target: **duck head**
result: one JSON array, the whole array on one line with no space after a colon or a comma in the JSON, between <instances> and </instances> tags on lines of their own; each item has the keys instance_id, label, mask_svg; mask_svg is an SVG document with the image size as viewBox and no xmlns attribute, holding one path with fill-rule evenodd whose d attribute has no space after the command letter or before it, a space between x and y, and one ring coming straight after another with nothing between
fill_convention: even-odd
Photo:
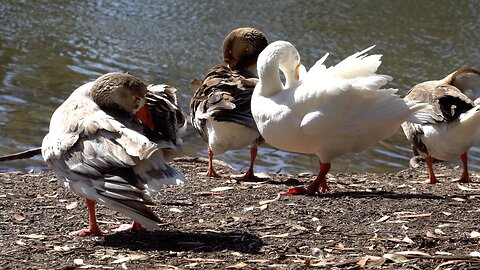
<instances>
[{"instance_id":1,"label":"duck head","mask_svg":"<svg viewBox=\"0 0 480 270\"><path fill-rule=\"evenodd\" d=\"M226 64L227 63L231 70L237 70L247 72L256 75L256 65L258 56L268 44L267 39L263 32L257 29L248 27L243 28L238 28L229 33L224 40L223 45L223 58Z\"/></svg>"},{"instance_id":2,"label":"duck head","mask_svg":"<svg viewBox=\"0 0 480 270\"><path fill-rule=\"evenodd\" d=\"M130 74L118 72L112 72L103 75L96 80L90 92L92 100L101 108L105 110L118 110L126 112L139 118L145 126L152 130L154 129L154 124L152 116L146 105L146 101L147 87L140 79Z\"/></svg>"}]
</instances>

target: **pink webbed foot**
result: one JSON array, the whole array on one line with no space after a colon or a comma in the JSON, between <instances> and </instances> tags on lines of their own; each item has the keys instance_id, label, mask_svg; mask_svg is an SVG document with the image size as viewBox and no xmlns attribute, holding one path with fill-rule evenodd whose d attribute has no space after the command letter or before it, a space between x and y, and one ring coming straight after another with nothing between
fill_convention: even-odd
<instances>
[{"instance_id":1,"label":"pink webbed foot","mask_svg":"<svg viewBox=\"0 0 480 270\"><path fill-rule=\"evenodd\" d=\"M283 195L314 195L318 193L318 194L325 193L331 189L326 184L325 182L324 186L322 183L319 188L317 185L312 185L315 183L312 183L312 184L307 187L309 188L306 188L302 186L291 188L286 192L283 193Z\"/></svg>"},{"instance_id":2,"label":"pink webbed foot","mask_svg":"<svg viewBox=\"0 0 480 270\"><path fill-rule=\"evenodd\" d=\"M142 231L146 229L139 223L135 221L131 224L123 224L121 225L117 228L112 231L119 232L129 232Z\"/></svg>"},{"instance_id":3,"label":"pink webbed foot","mask_svg":"<svg viewBox=\"0 0 480 270\"><path fill-rule=\"evenodd\" d=\"M463 183L471 183L473 182L469 176L468 168L468 164L467 159L468 161L467 151L460 156L460 158L463 164L463 170L461 178L454 180L454 182Z\"/></svg>"},{"instance_id":4,"label":"pink webbed foot","mask_svg":"<svg viewBox=\"0 0 480 270\"><path fill-rule=\"evenodd\" d=\"M92 235L102 235L110 233L106 230L103 230L98 227L98 226L96 227L85 229L83 229L76 231L71 232L70 235L75 236L80 236L80 237Z\"/></svg>"},{"instance_id":5,"label":"pink webbed foot","mask_svg":"<svg viewBox=\"0 0 480 270\"><path fill-rule=\"evenodd\" d=\"M91 199L86 199L87 209L88 207L89 219L89 228L87 229L83 229L76 231L70 233L70 235L77 236L101 235L107 234L109 232L99 228L96 220L95 209L95 201L89 200Z\"/></svg>"},{"instance_id":6,"label":"pink webbed foot","mask_svg":"<svg viewBox=\"0 0 480 270\"><path fill-rule=\"evenodd\" d=\"M302 186L292 188L282 194L289 195L314 195L318 193L324 193L330 190L327 184L326 180L326 176L330 169L331 165L330 163L324 163L320 162L320 171L318 175L314 181L306 188Z\"/></svg>"},{"instance_id":7,"label":"pink webbed foot","mask_svg":"<svg viewBox=\"0 0 480 270\"><path fill-rule=\"evenodd\" d=\"M204 173L204 176L216 178L222 178L223 176L219 174L212 168L213 169L208 169L207 172Z\"/></svg>"}]
</instances>

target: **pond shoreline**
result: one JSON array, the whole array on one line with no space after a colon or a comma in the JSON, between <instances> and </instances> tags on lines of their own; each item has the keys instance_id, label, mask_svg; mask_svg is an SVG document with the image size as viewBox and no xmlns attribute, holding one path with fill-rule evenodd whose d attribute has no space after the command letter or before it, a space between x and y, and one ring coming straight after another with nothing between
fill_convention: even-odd
<instances>
[{"instance_id":1,"label":"pond shoreline","mask_svg":"<svg viewBox=\"0 0 480 270\"><path fill-rule=\"evenodd\" d=\"M460 176L461 169L435 164L436 173L442 183L431 185L420 183L428 177L425 167L403 170L396 173L335 173L327 175L331 192L315 196L292 196L278 195L293 185L306 184L316 176L309 174L271 174L256 182L240 182L229 178L211 179L200 175L206 168L205 158L184 157L176 160L173 165L186 174L187 182L181 186L166 187L153 198L156 204L152 209L162 220L160 232L112 233L104 236L78 237L69 236L69 232L86 226L88 222L83 200L64 188L52 172L14 172L0 173L0 218L0 238L3 244L0 248L0 269L34 268L39 269L123 268L130 269L187 269L196 268L219 269L303 269L307 266L346 269L357 269L363 267L379 267L383 269L414 268L420 269L447 268L476 269L480 268L478 225L478 207L480 200L480 174L472 171L472 179L476 183L459 185L450 181ZM111 230L130 220L100 205L97 214L101 227ZM222 174L239 173L219 162L215 165Z\"/></svg>"}]
</instances>

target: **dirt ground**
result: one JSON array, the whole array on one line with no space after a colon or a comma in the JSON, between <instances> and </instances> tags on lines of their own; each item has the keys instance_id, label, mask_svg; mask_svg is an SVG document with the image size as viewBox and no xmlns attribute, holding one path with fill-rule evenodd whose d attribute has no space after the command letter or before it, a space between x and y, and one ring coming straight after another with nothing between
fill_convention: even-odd
<instances>
[{"instance_id":1,"label":"dirt ground","mask_svg":"<svg viewBox=\"0 0 480 270\"><path fill-rule=\"evenodd\" d=\"M69 236L69 232L88 226L86 207L83 200L64 188L52 172L21 173L21 172L0 173L0 269L289 269L317 268L338 269L380 268L385 269L480 269L480 226L478 222L480 215L480 175L472 171L474 184L459 185L451 181L461 175L460 168L447 168L441 164L435 165L441 184L433 185L420 183L427 178L426 168L409 169L393 174L357 174L335 173L328 175L331 192L316 196L288 196L279 194L294 185L307 183L315 177L309 174L292 175L274 174L258 182L239 182L228 178L212 179L199 175L206 167L204 160L195 158L180 158L173 164L186 174L188 181L184 186L167 187L155 197L154 212L162 219L161 230L152 232L114 233L103 236L77 237ZM130 220L100 205L97 214L101 227L112 229ZM226 174L235 173L231 168L225 167L219 171Z\"/></svg>"}]
</instances>

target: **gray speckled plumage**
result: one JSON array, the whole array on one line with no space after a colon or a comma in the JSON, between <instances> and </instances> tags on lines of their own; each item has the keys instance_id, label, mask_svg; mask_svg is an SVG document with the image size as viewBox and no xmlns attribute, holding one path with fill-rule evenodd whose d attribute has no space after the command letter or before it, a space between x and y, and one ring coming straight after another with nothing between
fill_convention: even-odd
<instances>
[{"instance_id":1,"label":"gray speckled plumage","mask_svg":"<svg viewBox=\"0 0 480 270\"><path fill-rule=\"evenodd\" d=\"M79 87L54 113L51 119L49 132L45 137L42 144L42 155L49 166L71 190L85 198L105 205L130 217L149 229L156 229L159 218L145 205L154 204L149 197L155 194L164 185L181 184L185 176L167 164L181 149L180 133L185 126L185 119L180 109L175 103L175 92L171 87L163 86L147 88L140 80L131 75L122 73L109 73L92 82ZM132 96L143 97L143 103L147 95L146 103L152 113L156 127L153 131L145 127L126 107L134 111L140 106Z\"/></svg>"}]
</instances>

